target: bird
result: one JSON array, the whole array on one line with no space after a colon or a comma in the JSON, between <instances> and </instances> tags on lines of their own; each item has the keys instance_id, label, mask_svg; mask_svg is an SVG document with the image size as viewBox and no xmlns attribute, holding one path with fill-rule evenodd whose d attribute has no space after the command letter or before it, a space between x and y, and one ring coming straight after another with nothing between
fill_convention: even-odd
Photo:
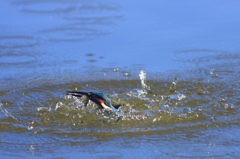
<instances>
[{"instance_id":1,"label":"bird","mask_svg":"<svg viewBox=\"0 0 240 159\"><path fill-rule=\"evenodd\" d=\"M85 95L87 98L86 102L85 103L85 107L86 107L89 101L90 100L95 103L98 107L100 109L105 109L109 111L119 111L119 107L123 106L121 105L115 105L113 106L110 99L103 93L99 92L90 92L74 91L67 91L67 95L73 95L71 96L81 97Z\"/></svg>"}]
</instances>

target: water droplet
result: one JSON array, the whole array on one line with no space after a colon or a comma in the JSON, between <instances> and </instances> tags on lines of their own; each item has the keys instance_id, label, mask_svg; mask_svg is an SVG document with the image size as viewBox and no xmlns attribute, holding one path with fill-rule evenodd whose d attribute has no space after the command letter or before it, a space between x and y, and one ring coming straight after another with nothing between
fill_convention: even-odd
<instances>
[{"instance_id":1,"label":"water droplet","mask_svg":"<svg viewBox=\"0 0 240 159\"><path fill-rule=\"evenodd\" d=\"M114 72L118 72L119 70L120 69L116 68L115 67Z\"/></svg>"},{"instance_id":2,"label":"water droplet","mask_svg":"<svg viewBox=\"0 0 240 159\"><path fill-rule=\"evenodd\" d=\"M125 77L126 76L128 77L132 75L129 73L125 73Z\"/></svg>"},{"instance_id":3,"label":"water droplet","mask_svg":"<svg viewBox=\"0 0 240 159\"><path fill-rule=\"evenodd\" d=\"M226 99L223 98L218 101L222 102L226 102Z\"/></svg>"},{"instance_id":4,"label":"water droplet","mask_svg":"<svg viewBox=\"0 0 240 159\"><path fill-rule=\"evenodd\" d=\"M210 74L212 75L214 71L214 69L212 67L210 70Z\"/></svg>"},{"instance_id":5,"label":"water droplet","mask_svg":"<svg viewBox=\"0 0 240 159\"><path fill-rule=\"evenodd\" d=\"M56 105L55 110L56 110L62 106L64 104L62 102L58 102Z\"/></svg>"},{"instance_id":6,"label":"water droplet","mask_svg":"<svg viewBox=\"0 0 240 159\"><path fill-rule=\"evenodd\" d=\"M218 74L216 74L211 77L213 78L218 78Z\"/></svg>"},{"instance_id":7,"label":"water droplet","mask_svg":"<svg viewBox=\"0 0 240 159\"><path fill-rule=\"evenodd\" d=\"M167 104L163 106L165 107L163 108L168 109L169 107L169 105Z\"/></svg>"},{"instance_id":8,"label":"water droplet","mask_svg":"<svg viewBox=\"0 0 240 159\"><path fill-rule=\"evenodd\" d=\"M27 130L33 130L33 128L35 127L31 126L26 127L29 129Z\"/></svg>"},{"instance_id":9,"label":"water droplet","mask_svg":"<svg viewBox=\"0 0 240 159\"><path fill-rule=\"evenodd\" d=\"M39 111L43 110L43 107L39 107L38 109L37 107L37 111Z\"/></svg>"},{"instance_id":10,"label":"water droplet","mask_svg":"<svg viewBox=\"0 0 240 159\"><path fill-rule=\"evenodd\" d=\"M177 98L179 101L185 99L187 97L183 94L179 94L178 93Z\"/></svg>"},{"instance_id":11,"label":"water droplet","mask_svg":"<svg viewBox=\"0 0 240 159\"><path fill-rule=\"evenodd\" d=\"M146 72L143 70L141 70L139 76L141 81L145 81L146 79Z\"/></svg>"},{"instance_id":12,"label":"water droplet","mask_svg":"<svg viewBox=\"0 0 240 159\"><path fill-rule=\"evenodd\" d=\"M145 90L150 90L150 88L151 87L147 86L146 81L146 72L143 70L141 70L139 76L141 81L142 89Z\"/></svg>"},{"instance_id":13,"label":"water droplet","mask_svg":"<svg viewBox=\"0 0 240 159\"><path fill-rule=\"evenodd\" d=\"M234 109L234 106L229 104L225 104L224 107L227 111L228 110Z\"/></svg>"},{"instance_id":14,"label":"water droplet","mask_svg":"<svg viewBox=\"0 0 240 159\"><path fill-rule=\"evenodd\" d=\"M36 148L35 149L31 143L29 150L32 151L34 151Z\"/></svg>"},{"instance_id":15,"label":"water droplet","mask_svg":"<svg viewBox=\"0 0 240 159\"><path fill-rule=\"evenodd\" d=\"M196 109L200 112L202 112L204 110L200 108Z\"/></svg>"}]
</instances>

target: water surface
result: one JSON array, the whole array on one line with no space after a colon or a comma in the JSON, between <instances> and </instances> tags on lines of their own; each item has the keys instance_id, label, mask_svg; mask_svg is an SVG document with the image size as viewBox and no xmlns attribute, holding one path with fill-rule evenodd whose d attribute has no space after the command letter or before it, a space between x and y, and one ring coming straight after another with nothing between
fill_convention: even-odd
<instances>
[{"instance_id":1,"label":"water surface","mask_svg":"<svg viewBox=\"0 0 240 159\"><path fill-rule=\"evenodd\" d=\"M1 158L80 158L129 158L238 158L240 150L239 125L240 86L239 79L240 62L239 45L239 1L175 1L143 2L135 1L127 2L106 0L106 1L63 0L59 1L49 0L37 1L33 0L1 1L0 18L0 83L0 132ZM81 99L65 95L67 90L96 91L103 92L116 104L124 104L119 113L111 113L98 109L92 102L85 108ZM139 75L141 70L146 70L146 77L141 81Z\"/></svg>"}]
</instances>

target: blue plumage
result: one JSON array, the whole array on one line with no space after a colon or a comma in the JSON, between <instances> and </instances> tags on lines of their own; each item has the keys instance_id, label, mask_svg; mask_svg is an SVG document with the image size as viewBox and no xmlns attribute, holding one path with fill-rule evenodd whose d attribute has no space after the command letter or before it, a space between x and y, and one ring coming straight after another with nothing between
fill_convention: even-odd
<instances>
[{"instance_id":1,"label":"blue plumage","mask_svg":"<svg viewBox=\"0 0 240 159\"><path fill-rule=\"evenodd\" d=\"M118 108L123 105L119 105L113 106L110 99L103 93L99 92L84 92L72 91L68 91L67 94L74 96L81 97L83 95L87 96L88 99L92 101L96 104L97 104L98 108L103 109L111 110L115 111L119 111ZM85 107L87 104L86 102Z\"/></svg>"}]
</instances>

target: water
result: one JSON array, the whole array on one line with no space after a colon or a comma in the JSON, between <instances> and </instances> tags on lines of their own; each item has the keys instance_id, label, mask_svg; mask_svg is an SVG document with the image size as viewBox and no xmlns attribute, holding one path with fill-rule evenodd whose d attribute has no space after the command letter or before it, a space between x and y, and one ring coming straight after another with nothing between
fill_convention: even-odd
<instances>
[{"instance_id":1,"label":"water","mask_svg":"<svg viewBox=\"0 0 240 159\"><path fill-rule=\"evenodd\" d=\"M0 80L1 84L0 95L0 158L71 158L126 158L239 158L240 146L239 107L240 103L239 76L240 64L239 43L239 1L171 1L126 2L118 1L90 1L78 0L62 1L47 0L41 1L23 0L11 1L1 1L0 18ZM65 95L67 90L95 91L103 92L116 104L124 104L117 113L110 113L106 111L97 110L96 104L90 103L86 108L80 99Z\"/></svg>"}]
</instances>

